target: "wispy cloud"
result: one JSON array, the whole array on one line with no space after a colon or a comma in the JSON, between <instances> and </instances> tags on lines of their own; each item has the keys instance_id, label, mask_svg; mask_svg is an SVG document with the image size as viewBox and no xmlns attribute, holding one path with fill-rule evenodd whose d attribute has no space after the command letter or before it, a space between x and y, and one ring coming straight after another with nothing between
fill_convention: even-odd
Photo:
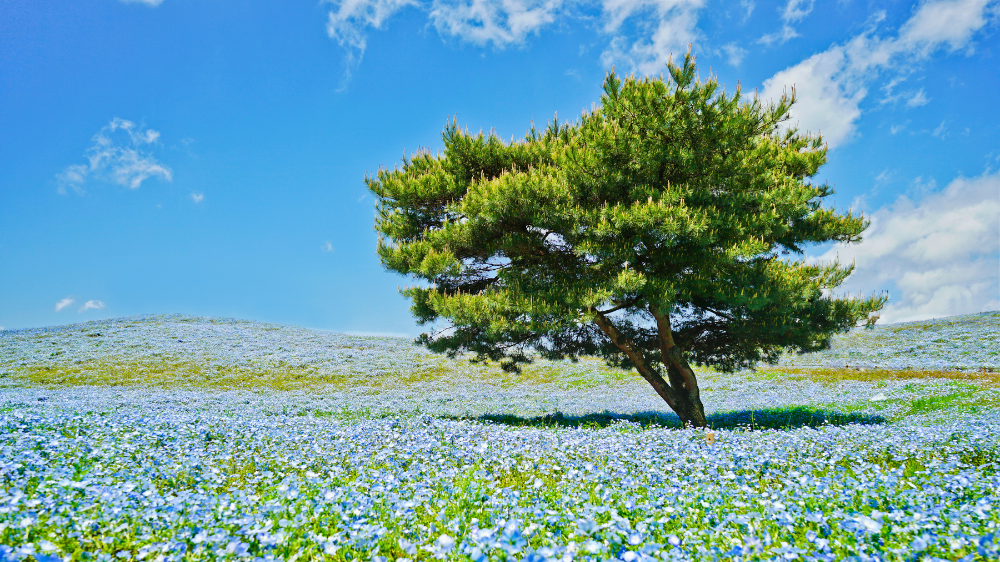
<instances>
[{"instance_id":1,"label":"wispy cloud","mask_svg":"<svg viewBox=\"0 0 1000 562\"><path fill-rule=\"evenodd\" d=\"M539 31L543 27L553 22L564 6L563 0L433 0L429 14L430 20L439 31L481 45L492 44L499 48L523 42L528 36Z\"/></svg>"},{"instance_id":2,"label":"wispy cloud","mask_svg":"<svg viewBox=\"0 0 1000 562\"><path fill-rule=\"evenodd\" d=\"M78 312L81 313L93 309L104 309L105 305L102 301L96 300L88 300L84 305L79 308Z\"/></svg>"},{"instance_id":3,"label":"wispy cloud","mask_svg":"<svg viewBox=\"0 0 1000 562\"><path fill-rule=\"evenodd\" d=\"M925 94L923 89L921 89L907 99L906 104L909 107L917 107L922 106L927 104L930 100Z\"/></svg>"},{"instance_id":4,"label":"wispy cloud","mask_svg":"<svg viewBox=\"0 0 1000 562\"><path fill-rule=\"evenodd\" d=\"M783 25L781 29L773 33L763 35L758 41L760 43L766 45L783 44L790 40L800 36L796 30L791 25Z\"/></svg>"},{"instance_id":5,"label":"wispy cloud","mask_svg":"<svg viewBox=\"0 0 1000 562\"><path fill-rule=\"evenodd\" d=\"M367 33L369 28L380 29L388 18L405 7L418 5L416 0L325 0L333 7L328 13L326 29L329 37L337 42L345 51L345 70L342 86L349 80L354 69L360 64L367 46Z\"/></svg>"},{"instance_id":6,"label":"wispy cloud","mask_svg":"<svg viewBox=\"0 0 1000 562\"><path fill-rule=\"evenodd\" d=\"M403 9L412 8L427 14L428 22L438 33L482 46L490 45L500 49L519 44L561 19L574 18L594 22L609 40L601 55L602 64L644 74L659 74L672 55L681 55L702 38L697 21L708 0L322 0L331 6L327 20L327 34L345 50L344 88L363 57L370 30L383 28L387 20ZM875 35L875 24L847 43L832 48L778 74L768 82L779 90L786 78L805 80L798 84L800 97L823 97L815 110L847 110L839 119L842 125L822 129L835 142L848 138L860 113L854 110L867 93L867 85L873 75L902 61L922 60L944 45L953 51L968 46L976 32L986 24L992 12L986 8L993 0L933 0L923 3L895 36L884 40ZM793 26L813 12L814 0L787 0L780 9L780 30L759 40L765 43L783 42L799 35ZM732 42L720 48L732 65L739 65L747 51ZM747 17L755 9L753 0L741 0L740 5ZM809 101L799 107L799 113L806 114Z\"/></svg>"},{"instance_id":7,"label":"wispy cloud","mask_svg":"<svg viewBox=\"0 0 1000 562\"><path fill-rule=\"evenodd\" d=\"M789 0L786 4L782 13L782 20L788 23L792 23L800 21L806 17L813 10L814 4L814 0Z\"/></svg>"},{"instance_id":8,"label":"wispy cloud","mask_svg":"<svg viewBox=\"0 0 1000 562\"><path fill-rule=\"evenodd\" d=\"M201 203L204 199L204 194L202 193L191 193L190 195L195 204L197 204Z\"/></svg>"},{"instance_id":9,"label":"wispy cloud","mask_svg":"<svg viewBox=\"0 0 1000 562\"><path fill-rule=\"evenodd\" d=\"M334 252L334 248L331 242L327 241L321 246L322 251L331 253Z\"/></svg>"},{"instance_id":10,"label":"wispy cloud","mask_svg":"<svg viewBox=\"0 0 1000 562\"><path fill-rule=\"evenodd\" d=\"M75 298L67 297L56 303L55 307L55 311L59 312L75 303Z\"/></svg>"},{"instance_id":11,"label":"wispy cloud","mask_svg":"<svg viewBox=\"0 0 1000 562\"><path fill-rule=\"evenodd\" d=\"M705 6L705 0L602 0L602 6L604 23L603 30L612 37L609 47L602 53L601 60L607 67L618 63L626 68L650 75L662 72L671 55L683 55L691 45L699 39L700 33L697 27L699 10Z\"/></svg>"},{"instance_id":12,"label":"wispy cloud","mask_svg":"<svg viewBox=\"0 0 1000 562\"><path fill-rule=\"evenodd\" d=\"M838 44L774 75L764 82L761 95L765 99L778 99L787 86L795 85L798 102L792 111L792 126L797 125L803 129L822 132L829 146L834 147L848 141L854 134L857 121L861 114L860 105L881 72L904 75L916 65L941 49L952 51L971 47L975 33L985 26L995 11L996 0L940 0L924 2L894 36L883 38L876 35L877 28L884 14L879 15L871 21L867 29L844 44ZM889 87L899 82L894 79Z\"/></svg>"},{"instance_id":13,"label":"wispy cloud","mask_svg":"<svg viewBox=\"0 0 1000 562\"><path fill-rule=\"evenodd\" d=\"M903 195L893 205L878 210L871 215L872 223L861 243L849 245L837 244L816 259L828 262L838 257L842 261L856 260L856 270L841 287L844 293L870 292L874 288L892 285L891 300L881 315L883 322L908 321L1000 309L1000 174L987 174L974 178L956 178L942 191L929 193L917 202Z\"/></svg>"},{"instance_id":14,"label":"wispy cloud","mask_svg":"<svg viewBox=\"0 0 1000 562\"><path fill-rule=\"evenodd\" d=\"M600 59L608 66L617 64L628 70L651 74L661 72L670 56L683 54L700 36L697 26L699 10L705 6L707 0L323 0L332 6L328 13L327 34L345 50L345 73L342 88L362 59L367 46L368 34L372 29L380 29L391 16L406 8L412 8L426 12L429 23L443 36L450 36L480 46L490 46L500 49L522 44L529 38L560 19L577 17L589 21L596 21L588 16L580 16L582 12L598 11L597 26L610 40ZM740 4L748 15L753 9L753 1ZM742 58L738 51L729 50L730 59Z\"/></svg>"},{"instance_id":15,"label":"wispy cloud","mask_svg":"<svg viewBox=\"0 0 1000 562\"><path fill-rule=\"evenodd\" d=\"M160 162L152 155L150 148L157 143L160 136L159 132L120 118L114 118L108 125L104 127L92 138L93 144L85 153L88 163L71 165L56 176L60 193L66 193L67 187L82 194L85 183L91 178L111 182L134 189L139 188L146 179L156 176L168 181L172 181L172 170Z\"/></svg>"},{"instance_id":16,"label":"wispy cloud","mask_svg":"<svg viewBox=\"0 0 1000 562\"><path fill-rule=\"evenodd\" d=\"M345 87L353 72L361 62L367 47L368 34L371 29L381 29L390 17L409 6L427 12L429 22L443 35L448 35L482 46L491 44L498 49L521 43L528 37L554 21L564 7L564 0L323 0L331 6L327 20L327 34L345 50L344 71L341 88Z\"/></svg>"},{"instance_id":17,"label":"wispy cloud","mask_svg":"<svg viewBox=\"0 0 1000 562\"><path fill-rule=\"evenodd\" d=\"M722 47L722 51L726 54L729 63L734 67L738 67L745 57L748 51L734 43L730 43Z\"/></svg>"},{"instance_id":18,"label":"wispy cloud","mask_svg":"<svg viewBox=\"0 0 1000 562\"><path fill-rule=\"evenodd\" d=\"M768 45L784 43L794 38L800 36L792 24L802 20L813 10L814 4L814 0L788 0L781 13L782 28L776 32L762 36L758 42Z\"/></svg>"}]
</instances>

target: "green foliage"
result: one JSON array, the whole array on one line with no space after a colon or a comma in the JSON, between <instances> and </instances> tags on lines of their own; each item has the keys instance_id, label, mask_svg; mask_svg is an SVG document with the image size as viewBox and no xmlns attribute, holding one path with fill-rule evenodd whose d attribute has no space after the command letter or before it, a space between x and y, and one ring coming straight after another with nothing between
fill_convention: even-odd
<instances>
[{"instance_id":1,"label":"green foliage","mask_svg":"<svg viewBox=\"0 0 1000 562\"><path fill-rule=\"evenodd\" d=\"M808 181L827 160L821 137L781 128L795 99L787 96L774 105L721 91L716 80L699 81L690 52L681 65L669 65L670 80L606 77L600 106L569 125L553 121L543 133L532 129L524 139L507 143L492 134L471 135L450 121L443 132L444 153L419 152L393 169L383 169L365 182L377 198L378 252L386 268L424 281L403 291L421 324L449 323L446 329L422 335L421 341L440 353L474 352L481 359L500 360L511 370L528 361L531 349L550 359L596 355L619 367L632 368L635 362L594 323L597 315L605 315L647 363L661 362L662 327L658 331L651 308L667 313L674 341L693 362L730 371L775 358L785 349L807 352L826 348L833 333L845 331L878 312L887 298L831 298L828 294L850 274L854 266L809 264L793 258L808 244L832 241L856 242L869 223L863 217L822 207L833 188Z\"/></svg>"}]
</instances>

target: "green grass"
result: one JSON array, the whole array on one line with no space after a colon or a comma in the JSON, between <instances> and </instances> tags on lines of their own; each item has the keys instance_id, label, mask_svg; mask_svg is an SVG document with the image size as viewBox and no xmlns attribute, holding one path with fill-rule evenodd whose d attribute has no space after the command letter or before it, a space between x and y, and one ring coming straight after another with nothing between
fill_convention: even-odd
<instances>
[{"instance_id":1,"label":"green grass","mask_svg":"<svg viewBox=\"0 0 1000 562\"><path fill-rule=\"evenodd\" d=\"M435 356L418 356L416 360L380 371L367 371L363 362L345 362L333 369L278 361L235 364L221 364L158 353L129 359L113 356L86 360L66 361L62 351L55 351L42 362L9 366L0 376L8 385L53 388L81 386L142 387L170 389L292 391L313 390L318 392L367 389L376 394L391 388L423 386L430 384L447 389L455 380L504 389L526 386L558 385L562 389L584 389L623 384L636 379L633 373L607 367L597 359L584 359L577 364L540 362L528 366L520 373L505 373L496 362L472 363Z\"/></svg>"},{"instance_id":2,"label":"green grass","mask_svg":"<svg viewBox=\"0 0 1000 562\"><path fill-rule=\"evenodd\" d=\"M985 368L976 371L919 369L887 369L811 367L766 367L757 372L764 379L775 380L788 377L830 384L835 384L846 381L874 382L879 381L923 380L941 380L964 381L983 387L1000 387L1000 374L994 370Z\"/></svg>"}]
</instances>

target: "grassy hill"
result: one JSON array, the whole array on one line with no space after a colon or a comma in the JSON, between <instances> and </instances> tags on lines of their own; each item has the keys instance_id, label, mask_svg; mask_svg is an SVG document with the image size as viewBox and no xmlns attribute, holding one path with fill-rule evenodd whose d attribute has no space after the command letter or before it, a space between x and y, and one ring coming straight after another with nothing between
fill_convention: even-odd
<instances>
[{"instance_id":1,"label":"grassy hill","mask_svg":"<svg viewBox=\"0 0 1000 562\"><path fill-rule=\"evenodd\" d=\"M626 415L665 411L665 405L636 373L609 368L596 358L574 362L539 361L519 375L504 373L496 365L477 365L432 354L403 338L352 336L326 331L239 320L164 315L115 319L65 326L0 332L0 385L51 391L80 386L103 388L243 392L252 400L286 408L274 393L291 396L296 408L320 411L346 411L382 414L416 412L451 415L493 414L531 416L560 413L578 416L603 411ZM987 313L856 330L833 339L830 351L785 357L776 365L730 374L699 370L708 413L797 406L821 407L896 417L938 409L945 404L974 410L994 403L1000 382L1000 312Z\"/></svg>"}]
</instances>

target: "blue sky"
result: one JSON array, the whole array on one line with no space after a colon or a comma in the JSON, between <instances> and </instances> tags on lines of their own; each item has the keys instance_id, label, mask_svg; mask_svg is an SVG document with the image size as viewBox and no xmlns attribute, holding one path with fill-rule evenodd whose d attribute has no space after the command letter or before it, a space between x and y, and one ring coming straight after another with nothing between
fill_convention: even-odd
<instances>
[{"instance_id":1,"label":"blue sky","mask_svg":"<svg viewBox=\"0 0 1000 562\"><path fill-rule=\"evenodd\" d=\"M619 73L660 74L667 60L693 46L702 75L713 72L724 86L771 99L793 84L800 99L792 115L801 128L822 131L831 149L820 178L838 190L827 204L864 211L874 222L861 245L810 248L809 258L855 260L858 268L842 289L853 294L887 290L891 296L882 321L902 321L1000 309L1000 0L783 2L686 0L390 0L220 2L209 0L8 0L0 4L0 325L8 329L72 323L108 317L171 312L245 318L362 333L419 334L397 289L408 281L383 270L374 251L373 204L362 178L418 148L440 149L440 132L449 117L472 130L492 128L508 139L552 118L573 119L599 99L602 80L613 64Z\"/></svg>"}]
</instances>

